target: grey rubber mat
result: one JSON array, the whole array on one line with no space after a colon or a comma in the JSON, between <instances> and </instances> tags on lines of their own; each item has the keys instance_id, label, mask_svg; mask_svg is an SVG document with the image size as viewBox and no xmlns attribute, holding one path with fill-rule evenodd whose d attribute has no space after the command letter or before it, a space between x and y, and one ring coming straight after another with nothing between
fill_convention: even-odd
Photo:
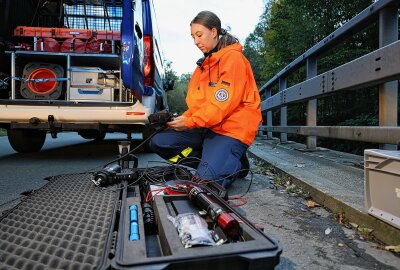
<instances>
[{"instance_id":1,"label":"grey rubber mat","mask_svg":"<svg viewBox=\"0 0 400 270\"><path fill-rule=\"evenodd\" d=\"M90 174L71 174L53 177L45 186L35 192L24 200L0 220L0 270L23 269L29 270L50 269L93 269L104 263L105 250L109 242L109 237L120 192L115 187L101 188L95 186L90 180Z\"/></svg>"}]
</instances>

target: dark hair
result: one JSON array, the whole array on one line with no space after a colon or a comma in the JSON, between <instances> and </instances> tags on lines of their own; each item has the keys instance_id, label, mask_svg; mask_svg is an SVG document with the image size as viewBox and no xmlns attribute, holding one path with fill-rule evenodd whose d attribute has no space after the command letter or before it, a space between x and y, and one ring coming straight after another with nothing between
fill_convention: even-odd
<instances>
[{"instance_id":1,"label":"dark hair","mask_svg":"<svg viewBox=\"0 0 400 270\"><path fill-rule=\"evenodd\" d=\"M197 14L195 18L191 21L190 26L194 23L202 25L210 30L215 27L219 36L219 42L217 46L218 50L232 44L239 42L238 39L229 33L228 33L226 29L221 28L221 21L217 15L210 11L201 11L201 12Z\"/></svg>"}]
</instances>

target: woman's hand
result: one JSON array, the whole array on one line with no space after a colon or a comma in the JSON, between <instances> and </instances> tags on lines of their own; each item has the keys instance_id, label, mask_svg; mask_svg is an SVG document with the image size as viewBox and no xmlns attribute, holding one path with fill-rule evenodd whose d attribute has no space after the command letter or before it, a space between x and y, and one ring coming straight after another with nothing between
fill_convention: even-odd
<instances>
[{"instance_id":1,"label":"woman's hand","mask_svg":"<svg viewBox=\"0 0 400 270\"><path fill-rule=\"evenodd\" d=\"M187 127L185 125L185 116L178 116L172 121L167 123L167 125L171 128L172 128L177 131L182 131L187 129Z\"/></svg>"}]
</instances>

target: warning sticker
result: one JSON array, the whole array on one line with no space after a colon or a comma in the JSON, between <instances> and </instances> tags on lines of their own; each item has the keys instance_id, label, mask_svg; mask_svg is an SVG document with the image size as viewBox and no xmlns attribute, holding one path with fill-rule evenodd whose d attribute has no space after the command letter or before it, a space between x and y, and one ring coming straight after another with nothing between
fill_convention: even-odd
<instances>
[{"instance_id":1,"label":"warning sticker","mask_svg":"<svg viewBox=\"0 0 400 270\"><path fill-rule=\"evenodd\" d=\"M218 90L215 93L215 98L216 100L221 102L226 101L229 97L229 92L225 89L222 88Z\"/></svg>"}]
</instances>

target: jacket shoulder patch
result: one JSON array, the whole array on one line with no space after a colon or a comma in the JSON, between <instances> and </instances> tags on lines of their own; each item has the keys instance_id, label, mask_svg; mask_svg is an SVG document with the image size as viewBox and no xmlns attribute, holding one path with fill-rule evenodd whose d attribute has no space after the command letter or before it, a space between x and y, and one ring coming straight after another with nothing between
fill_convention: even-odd
<instances>
[{"instance_id":1,"label":"jacket shoulder patch","mask_svg":"<svg viewBox=\"0 0 400 270\"><path fill-rule=\"evenodd\" d=\"M218 101L222 102L228 100L229 96L229 92L225 89L223 88L218 89L215 93L215 99Z\"/></svg>"}]
</instances>

